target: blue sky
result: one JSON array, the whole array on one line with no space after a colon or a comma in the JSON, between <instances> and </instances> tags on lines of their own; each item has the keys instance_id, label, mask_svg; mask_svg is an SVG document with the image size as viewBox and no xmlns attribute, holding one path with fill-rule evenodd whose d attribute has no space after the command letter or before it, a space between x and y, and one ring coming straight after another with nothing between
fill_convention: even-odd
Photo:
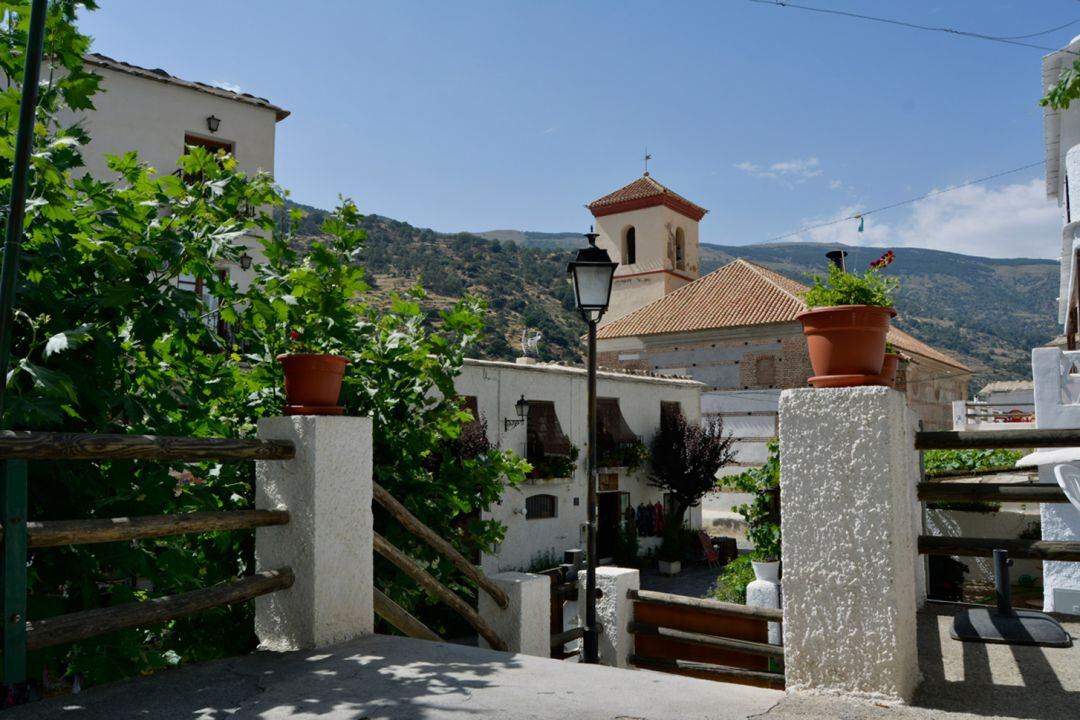
<instances>
[{"instance_id":1,"label":"blue sky","mask_svg":"<svg viewBox=\"0 0 1080 720\"><path fill-rule=\"evenodd\" d=\"M737 0L703 2L341 1L282 2L174 0L99 0L102 7L81 21L101 53L190 79L229 85L270 99L294 113L278 126L276 176L298 201L326 207L341 193L355 198L362 209L441 231L508 229L584 231L591 220L583 204L641 175L645 145L653 156L652 176L711 211L701 225L702 242L733 244L761 242L803 227L1041 160L1042 112L1038 105L1042 51ZM1059 225L1057 208L1046 200L1038 167L870 217L861 236L851 221L789 238L896 246L911 245L1001 256L1052 256ZM1080 3L1073 0L952 0L896 2L800 0L803 5L861 12L918 23L1004 36L1028 34L1080 19ZM1057 47L1080 32L1079 23L1028 42Z\"/></svg>"}]
</instances>

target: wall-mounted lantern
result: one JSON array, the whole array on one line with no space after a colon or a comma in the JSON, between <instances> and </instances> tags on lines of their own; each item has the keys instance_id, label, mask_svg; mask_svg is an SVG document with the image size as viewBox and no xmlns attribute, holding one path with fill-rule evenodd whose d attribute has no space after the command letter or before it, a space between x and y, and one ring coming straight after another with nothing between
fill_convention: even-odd
<instances>
[{"instance_id":1,"label":"wall-mounted lantern","mask_svg":"<svg viewBox=\"0 0 1080 720\"><path fill-rule=\"evenodd\" d=\"M515 404L515 409L518 419L516 420L509 418L504 419L504 431L508 431L513 428L525 423L528 415L529 406L529 402L522 393L520 398Z\"/></svg>"},{"instance_id":2,"label":"wall-mounted lantern","mask_svg":"<svg viewBox=\"0 0 1080 720\"><path fill-rule=\"evenodd\" d=\"M210 133L216 133L220 127L221 119L215 116L216 115L212 115L206 118L207 127Z\"/></svg>"},{"instance_id":3,"label":"wall-mounted lantern","mask_svg":"<svg viewBox=\"0 0 1080 720\"><path fill-rule=\"evenodd\" d=\"M245 252L239 257L239 261L241 269L247 271L252 267L253 260L252 256Z\"/></svg>"}]
</instances>

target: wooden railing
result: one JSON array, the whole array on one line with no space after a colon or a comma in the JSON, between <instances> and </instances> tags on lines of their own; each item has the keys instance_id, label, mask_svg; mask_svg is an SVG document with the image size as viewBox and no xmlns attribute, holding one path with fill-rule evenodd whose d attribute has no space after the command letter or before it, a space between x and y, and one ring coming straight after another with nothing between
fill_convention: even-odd
<instances>
[{"instance_id":1,"label":"wooden railing","mask_svg":"<svg viewBox=\"0 0 1080 720\"><path fill-rule=\"evenodd\" d=\"M945 449L998 449L1074 447L1080 446L1080 430L1048 429L1025 429L1021 430L917 432L914 446L918 450ZM992 557L994 548L1008 550L1010 557L1066 561L1080 561L1080 542L1031 540L1011 538L920 536L918 540L919 553L929 555ZM1069 501L1058 485L1027 483L996 484L948 481L939 476L933 482L919 482L917 495L921 501L962 502L1064 503ZM980 476L993 475L994 471L970 474Z\"/></svg>"},{"instance_id":2,"label":"wooden railing","mask_svg":"<svg viewBox=\"0 0 1080 720\"><path fill-rule=\"evenodd\" d=\"M163 622L250 599L293 586L292 569L280 568L205 588L146 601L78 612L27 622L27 549L135 540L193 533L240 530L289 523L288 512L251 510L63 521L28 521L28 460L109 460L216 461L285 460L293 458L296 450L290 442L232 439L7 431L0 434L0 538L3 544L0 573L3 579L2 617L4 681L9 687L26 681L26 652L80 640L120 630Z\"/></svg>"},{"instance_id":3,"label":"wooden railing","mask_svg":"<svg viewBox=\"0 0 1080 720\"><path fill-rule=\"evenodd\" d=\"M634 603L633 619L628 628L635 636L635 652L630 658L630 663L638 667L710 679L782 689L784 684L781 662L784 656L784 647L766 642L769 622L783 623L783 611L642 590L630 590L627 595Z\"/></svg>"},{"instance_id":4,"label":"wooden railing","mask_svg":"<svg viewBox=\"0 0 1080 720\"><path fill-rule=\"evenodd\" d=\"M502 608L508 608L509 598L505 592L450 544L423 523L378 483L373 483L373 499L415 537L422 540L448 560L464 575L490 596ZM422 587L465 619L492 648L506 651L508 646L472 606L444 585L405 553L377 532L374 536L374 550ZM431 640L441 640L437 634L382 593L375 592L375 610L377 614L407 636Z\"/></svg>"}]
</instances>

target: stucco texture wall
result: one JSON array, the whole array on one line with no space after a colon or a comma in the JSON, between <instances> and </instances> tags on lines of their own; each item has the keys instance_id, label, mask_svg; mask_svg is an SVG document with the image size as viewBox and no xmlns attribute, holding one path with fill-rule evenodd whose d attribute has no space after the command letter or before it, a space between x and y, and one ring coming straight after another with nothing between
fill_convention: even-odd
<instances>
[{"instance_id":1,"label":"stucco texture wall","mask_svg":"<svg viewBox=\"0 0 1080 720\"><path fill-rule=\"evenodd\" d=\"M781 397L780 414L783 592L785 610L786 678L788 691L837 693L895 700L909 699L917 680L916 613L919 582L917 570L915 492L919 472L914 443L915 419L900 393L886 388L846 388L825 390L788 390Z\"/></svg>"}]
</instances>

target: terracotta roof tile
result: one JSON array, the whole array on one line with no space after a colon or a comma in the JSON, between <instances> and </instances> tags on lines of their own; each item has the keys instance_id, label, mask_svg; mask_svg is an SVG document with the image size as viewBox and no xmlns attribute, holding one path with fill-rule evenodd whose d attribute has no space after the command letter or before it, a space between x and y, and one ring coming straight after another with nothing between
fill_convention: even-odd
<instances>
[{"instance_id":1,"label":"terracotta roof tile","mask_svg":"<svg viewBox=\"0 0 1080 720\"><path fill-rule=\"evenodd\" d=\"M759 325L794 322L798 313L806 309L802 296L808 290L806 286L766 268L740 258L668 294L661 298L601 327L598 332L599 339L687 332ZM916 354L967 371L967 366L896 328L890 328L888 340L903 351Z\"/></svg>"},{"instance_id":2,"label":"terracotta roof tile","mask_svg":"<svg viewBox=\"0 0 1080 720\"><path fill-rule=\"evenodd\" d=\"M641 177L626 185L590 203L586 207L591 210L597 215L602 214L604 210L613 206L653 199L657 200L657 204L669 204L678 209L683 209L698 219L709 211L692 202L661 184L646 173Z\"/></svg>"}]
</instances>

